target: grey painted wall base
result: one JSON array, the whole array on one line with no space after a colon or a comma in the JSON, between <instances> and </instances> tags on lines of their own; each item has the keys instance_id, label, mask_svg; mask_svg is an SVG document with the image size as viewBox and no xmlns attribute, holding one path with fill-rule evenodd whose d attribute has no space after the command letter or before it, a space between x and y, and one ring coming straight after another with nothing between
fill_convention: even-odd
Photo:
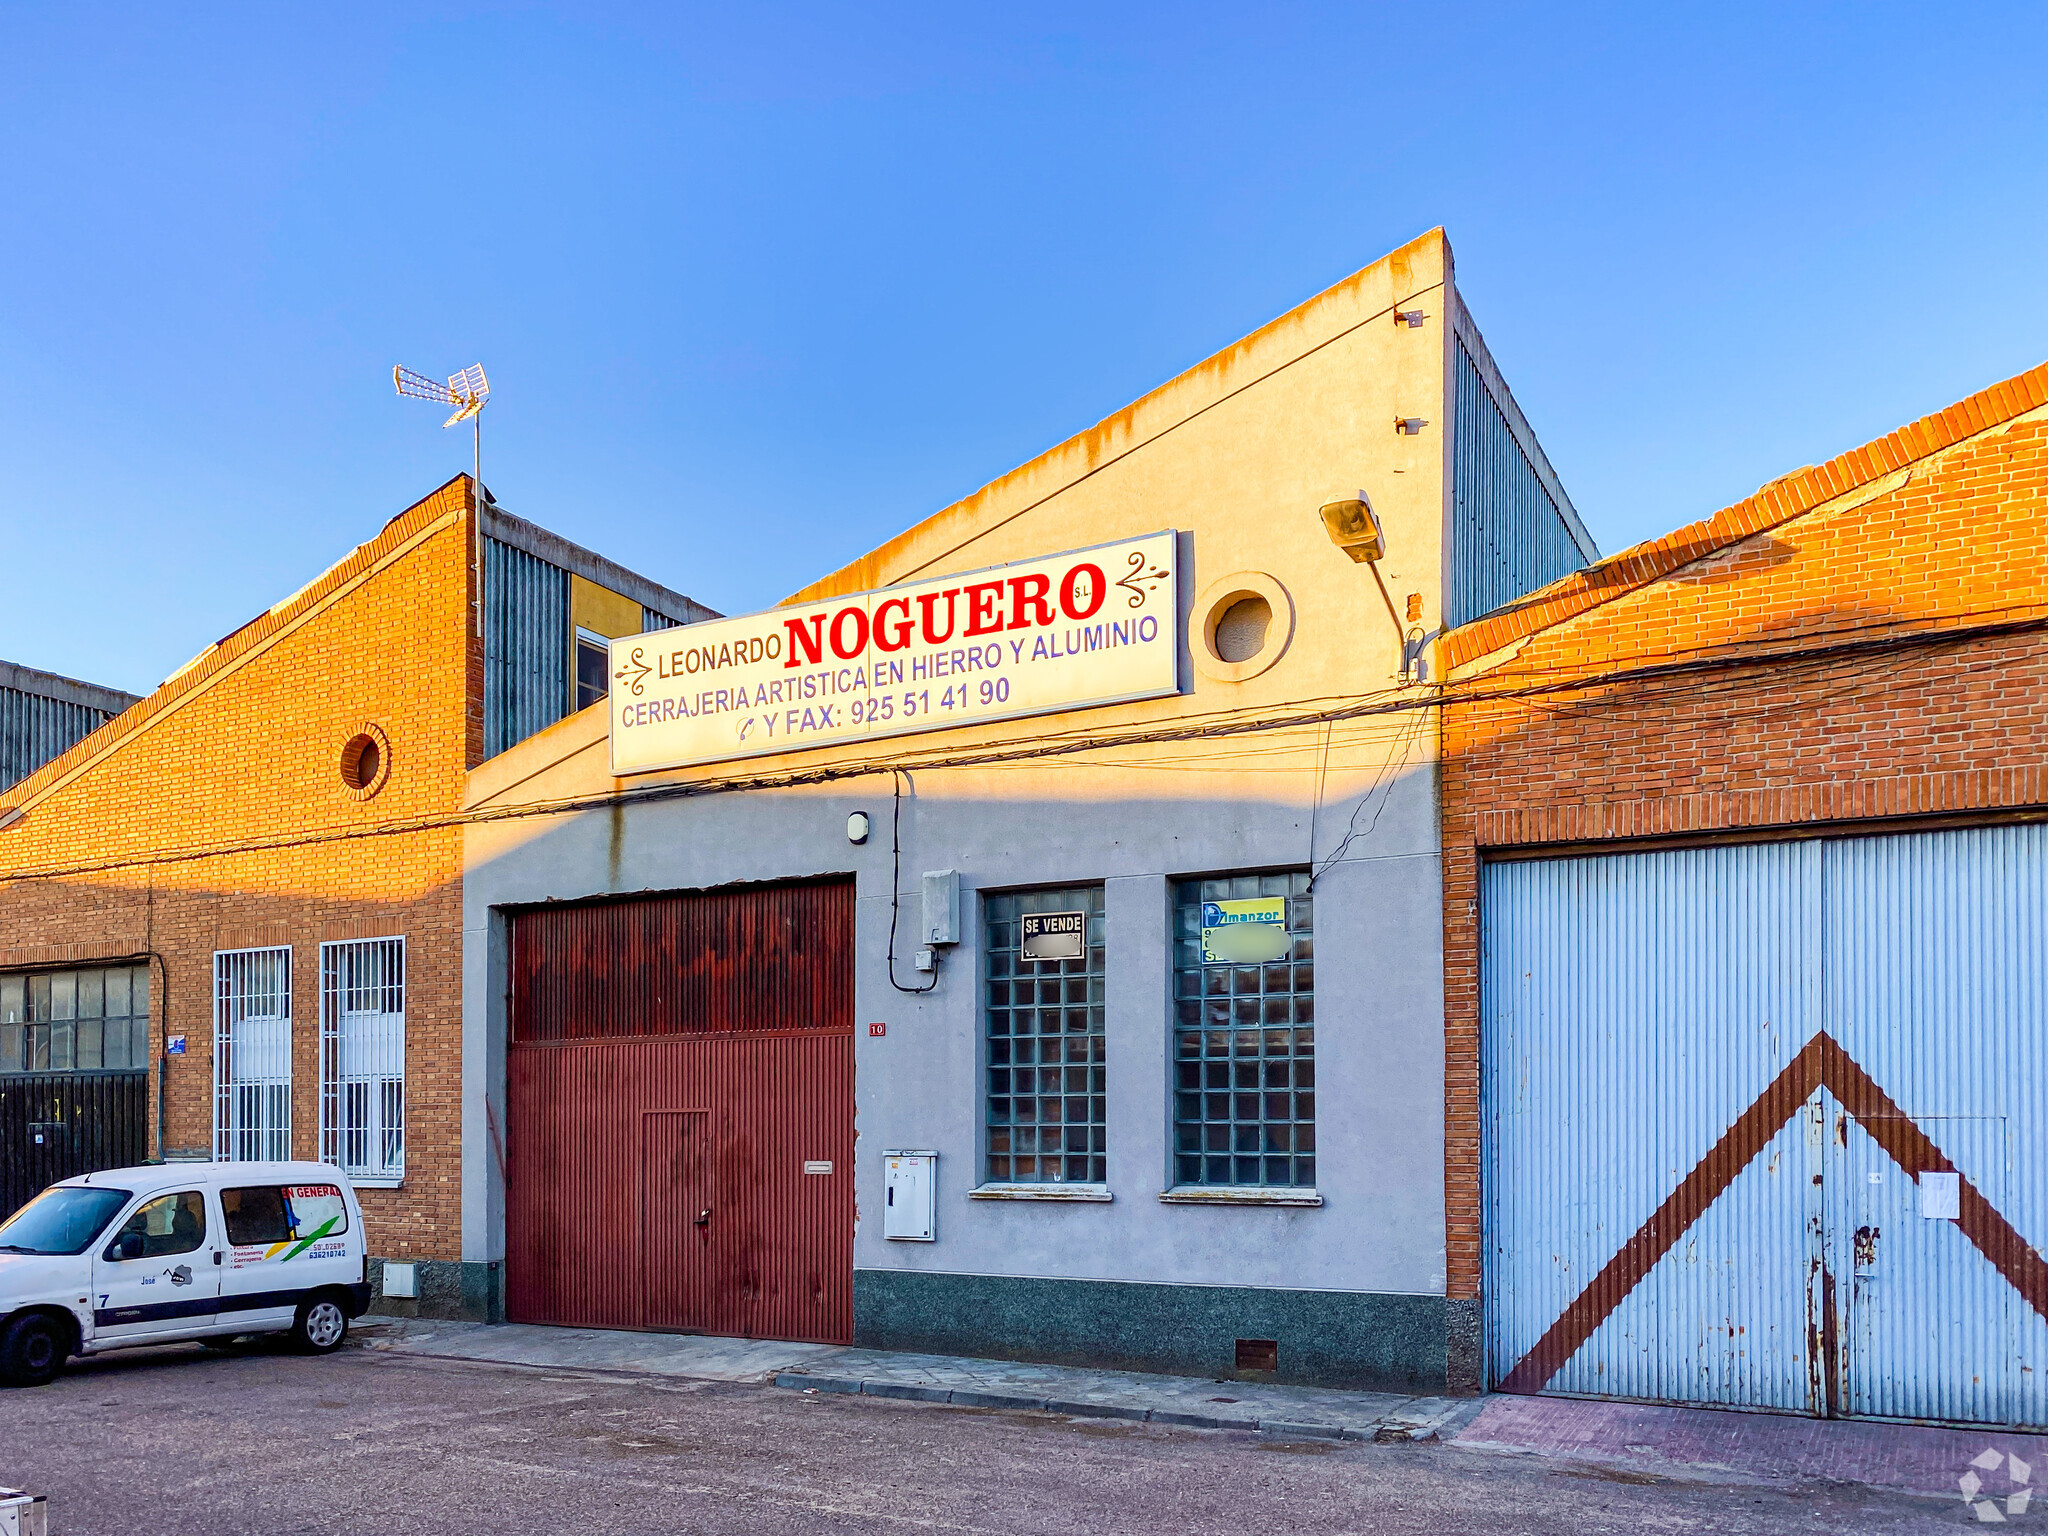
<instances>
[{"instance_id":1,"label":"grey painted wall base","mask_svg":"<svg viewBox=\"0 0 2048 1536\"><path fill-rule=\"evenodd\" d=\"M371 1256L368 1261L372 1297L367 1310L374 1314L498 1323L504 1321L502 1264L495 1262L412 1260L416 1268L416 1298L394 1298L383 1295L383 1268L387 1259Z\"/></svg>"},{"instance_id":2,"label":"grey painted wall base","mask_svg":"<svg viewBox=\"0 0 2048 1536\"><path fill-rule=\"evenodd\" d=\"M1478 1391L1478 1305L1435 1296L1051 1279L856 1269L854 1280L854 1342L862 1346L1118 1369L1424 1394ZM1278 1371L1240 1374L1234 1365L1237 1339L1271 1339L1278 1343Z\"/></svg>"}]
</instances>

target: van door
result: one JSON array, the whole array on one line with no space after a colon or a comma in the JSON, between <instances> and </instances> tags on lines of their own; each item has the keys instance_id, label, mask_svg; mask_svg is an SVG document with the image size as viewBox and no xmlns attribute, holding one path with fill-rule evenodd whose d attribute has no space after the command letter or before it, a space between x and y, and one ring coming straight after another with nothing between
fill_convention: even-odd
<instances>
[{"instance_id":1,"label":"van door","mask_svg":"<svg viewBox=\"0 0 2048 1536\"><path fill-rule=\"evenodd\" d=\"M219 1303L221 1267L214 1261L219 1238L211 1230L206 1200L199 1189L144 1197L96 1252L93 1263L94 1347L144 1340L170 1339L200 1334L212 1329Z\"/></svg>"},{"instance_id":2,"label":"van door","mask_svg":"<svg viewBox=\"0 0 2048 1536\"><path fill-rule=\"evenodd\" d=\"M312 1292L330 1286L346 1287L360 1278L360 1264L353 1260L348 1204L338 1184L316 1182L223 1187L219 1193L229 1250L221 1285L221 1331L253 1332L290 1327L300 1303Z\"/></svg>"}]
</instances>

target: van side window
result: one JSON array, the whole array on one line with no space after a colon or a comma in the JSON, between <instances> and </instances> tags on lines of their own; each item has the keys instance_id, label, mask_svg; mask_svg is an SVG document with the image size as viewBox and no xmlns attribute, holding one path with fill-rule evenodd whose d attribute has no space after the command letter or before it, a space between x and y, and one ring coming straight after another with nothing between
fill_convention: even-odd
<instances>
[{"instance_id":1,"label":"van side window","mask_svg":"<svg viewBox=\"0 0 2048 1536\"><path fill-rule=\"evenodd\" d=\"M108 1248L109 1259L151 1259L193 1252L203 1244L206 1230L203 1196L196 1191L161 1196L144 1204L128 1217Z\"/></svg>"},{"instance_id":2,"label":"van side window","mask_svg":"<svg viewBox=\"0 0 2048 1536\"><path fill-rule=\"evenodd\" d=\"M287 1241L289 1235L282 1190L276 1187L222 1189L220 1195L229 1243L237 1247Z\"/></svg>"},{"instance_id":3,"label":"van side window","mask_svg":"<svg viewBox=\"0 0 2048 1536\"><path fill-rule=\"evenodd\" d=\"M279 1244L337 1235L347 1230L347 1208L338 1185L263 1186L223 1189L220 1194L230 1244L237 1247Z\"/></svg>"}]
</instances>

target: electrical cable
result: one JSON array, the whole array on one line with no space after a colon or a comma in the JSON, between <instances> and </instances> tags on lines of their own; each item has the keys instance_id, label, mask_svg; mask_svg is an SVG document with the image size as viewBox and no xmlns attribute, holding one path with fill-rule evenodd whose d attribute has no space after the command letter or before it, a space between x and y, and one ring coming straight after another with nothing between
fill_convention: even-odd
<instances>
[{"instance_id":1,"label":"electrical cable","mask_svg":"<svg viewBox=\"0 0 2048 1536\"><path fill-rule=\"evenodd\" d=\"M923 753L890 761L867 759L768 774L741 774L508 806L399 819L393 821L61 865L0 870L0 883L86 874L557 815L748 789L790 788L913 769L1000 767L1082 752L1259 733L1425 710L1598 693L1632 684L1669 680L1677 693L1698 690L1674 686L1686 679L1828 657L1891 655L1906 650L1947 650L1988 638L2048 631L2048 617L1907 633L1825 645L1713 656L1531 683L1515 688L1465 690L1456 682L1346 696L1354 701L1341 707L1272 717L1257 716L1251 711L1223 711L1187 718L1160 729L1056 733L1027 745ZM1635 694L1598 700L1608 706L1633 702Z\"/></svg>"},{"instance_id":2,"label":"electrical cable","mask_svg":"<svg viewBox=\"0 0 2048 1536\"><path fill-rule=\"evenodd\" d=\"M1312 865L1305 892L1312 894L1317 880L1334 866L1357 838L1370 836L1392 794L1393 786L1407 763L1414 741L1426 717L1409 716L1408 727L1402 731L1398 764L1390 754L1379 767L1371 784L1355 806L1344 837L1319 868ZM1358 827L1358 818L1384 784L1385 790L1374 810L1371 821L1361 833Z\"/></svg>"},{"instance_id":3,"label":"electrical cable","mask_svg":"<svg viewBox=\"0 0 2048 1536\"><path fill-rule=\"evenodd\" d=\"M900 993L922 995L935 989L939 979L935 961L930 983L921 987L907 987L898 982L894 968L896 937L900 904L900 815L902 799L902 780L908 776L903 770L892 768L892 845L891 922L886 954L888 978L893 988Z\"/></svg>"},{"instance_id":4,"label":"electrical cable","mask_svg":"<svg viewBox=\"0 0 2048 1536\"><path fill-rule=\"evenodd\" d=\"M1306 861L1313 872L1319 810L1325 787L1333 722L1325 722L1322 737L1322 749L1316 766L1316 777L1312 799ZM1309 886L1312 893L1313 874Z\"/></svg>"}]
</instances>

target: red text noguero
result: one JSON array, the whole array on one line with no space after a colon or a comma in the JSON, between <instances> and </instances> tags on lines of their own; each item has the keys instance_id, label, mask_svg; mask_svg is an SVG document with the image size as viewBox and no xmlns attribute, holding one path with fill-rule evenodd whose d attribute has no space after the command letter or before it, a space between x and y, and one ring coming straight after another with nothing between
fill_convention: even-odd
<instances>
[{"instance_id":1,"label":"red text noguero","mask_svg":"<svg viewBox=\"0 0 2048 1536\"><path fill-rule=\"evenodd\" d=\"M1052 577L1041 571L915 595L886 598L875 607L872 620L863 604L848 604L827 615L822 612L783 621L788 640L784 667L823 662L827 647L840 660L855 660L871 648L886 653L907 649L916 639L937 647L959 635L967 637L1053 626L1063 617L1076 622L1091 618L1103 605L1107 584L1099 565L1080 561L1066 570L1058 583L1056 612Z\"/></svg>"}]
</instances>

